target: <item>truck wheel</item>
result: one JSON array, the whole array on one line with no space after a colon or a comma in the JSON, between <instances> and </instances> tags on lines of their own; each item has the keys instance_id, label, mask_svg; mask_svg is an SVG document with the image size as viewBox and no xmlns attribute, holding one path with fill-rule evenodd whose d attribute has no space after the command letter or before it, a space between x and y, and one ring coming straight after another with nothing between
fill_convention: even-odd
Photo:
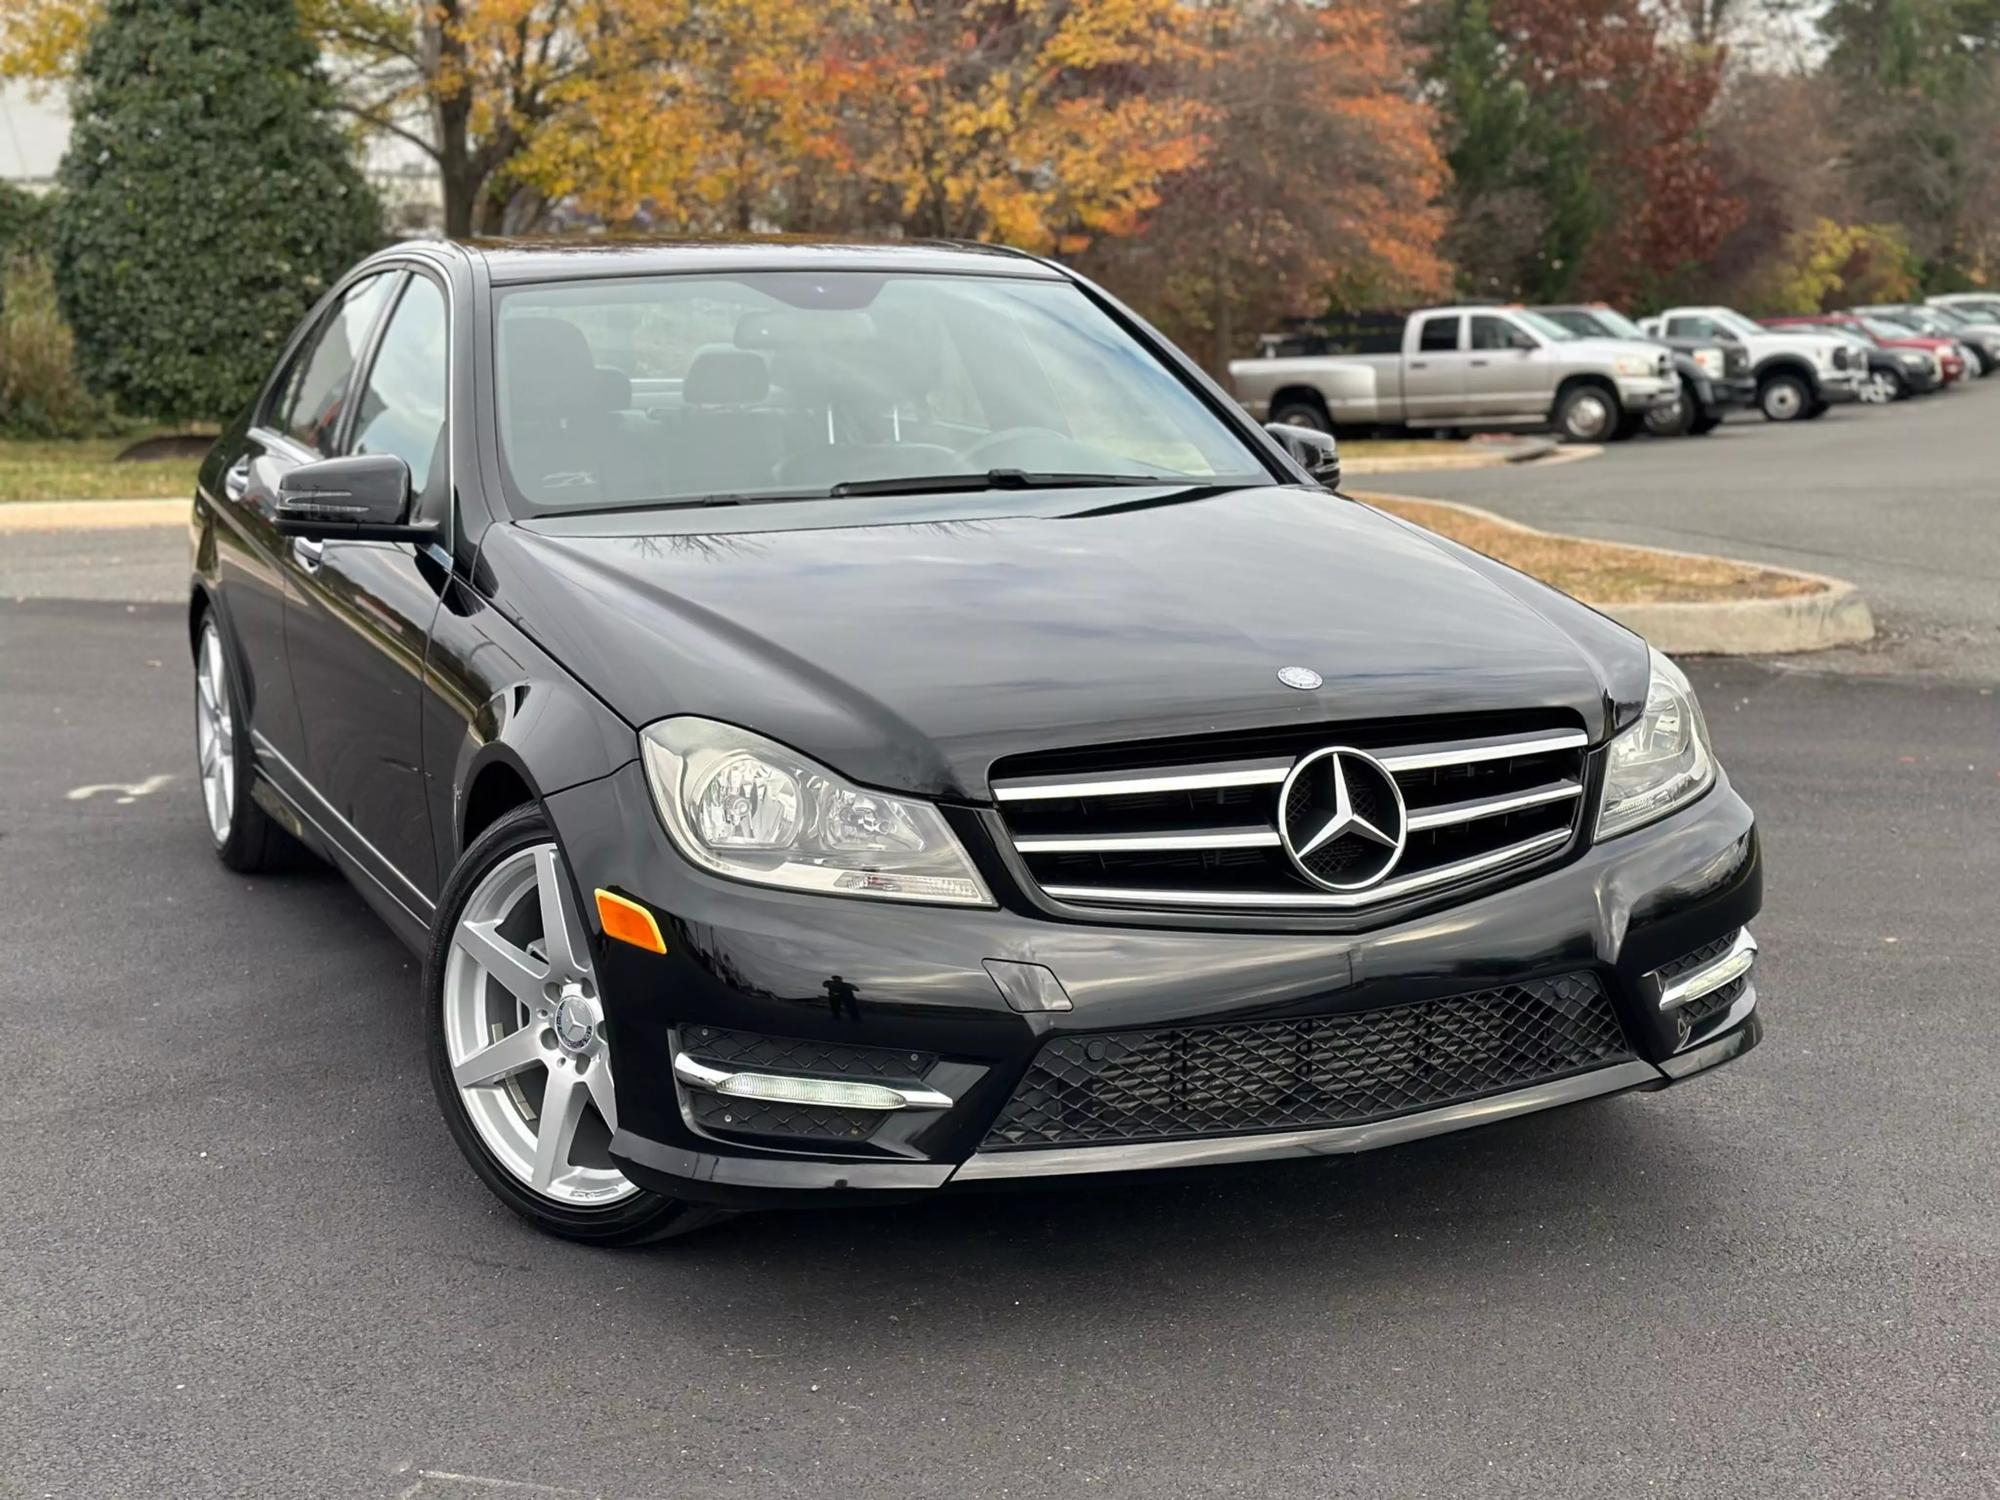
<instances>
[{"instance_id":1,"label":"truck wheel","mask_svg":"<svg viewBox=\"0 0 2000 1500\"><path fill-rule=\"evenodd\" d=\"M1766 419L1773 422L1790 422L1806 414L1812 398L1804 380L1794 374L1780 372L1767 377L1758 388L1758 405Z\"/></svg>"},{"instance_id":2,"label":"truck wheel","mask_svg":"<svg viewBox=\"0 0 2000 1500\"><path fill-rule=\"evenodd\" d=\"M1671 404L1652 408L1644 416L1644 427L1650 434L1660 437L1682 436L1694 431L1699 409L1691 383L1682 380L1675 399Z\"/></svg>"},{"instance_id":3,"label":"truck wheel","mask_svg":"<svg viewBox=\"0 0 2000 1500\"><path fill-rule=\"evenodd\" d=\"M1334 425L1323 403L1318 398L1287 396L1275 404L1270 418L1272 422L1308 428L1332 435L1334 431Z\"/></svg>"},{"instance_id":4,"label":"truck wheel","mask_svg":"<svg viewBox=\"0 0 2000 1500\"><path fill-rule=\"evenodd\" d=\"M1619 435L1621 413L1616 398L1604 388L1594 384L1580 384L1570 388L1559 399L1554 415L1554 425L1564 442L1591 443L1613 440Z\"/></svg>"}]
</instances>

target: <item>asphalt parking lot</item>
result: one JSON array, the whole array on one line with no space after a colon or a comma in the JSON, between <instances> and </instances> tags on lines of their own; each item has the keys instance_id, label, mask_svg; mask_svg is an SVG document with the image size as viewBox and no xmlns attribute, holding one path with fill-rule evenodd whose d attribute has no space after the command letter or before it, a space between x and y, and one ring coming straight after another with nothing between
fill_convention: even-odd
<instances>
[{"instance_id":1,"label":"asphalt parking lot","mask_svg":"<svg viewBox=\"0 0 2000 1500\"><path fill-rule=\"evenodd\" d=\"M1847 578L1862 588L1882 630L1878 643L1819 662L1821 669L1926 672L1988 682L2000 679L2000 375L1887 408L1839 406L1817 421L1774 425L1753 414L1738 414L1704 439L1634 439L1588 462L1357 478L1354 486L1478 504L1543 529L1744 558Z\"/></svg>"},{"instance_id":2,"label":"asphalt parking lot","mask_svg":"<svg viewBox=\"0 0 2000 1500\"><path fill-rule=\"evenodd\" d=\"M871 1496L2000 1495L2000 1230L1992 1088L2000 1069L2000 672L1987 666L2000 599L1990 433L2000 388L1951 394L1964 412L1839 412L1807 432L1738 431L1528 474L1399 476L1385 488L1474 499L1545 524L1746 553L1853 576L1950 579L1876 601L1898 635L1863 661L1694 664L1722 757L1761 816L1770 870L1760 972L1768 1041L1739 1065L1664 1095L1622 1098L1359 1158L866 1211L764 1215L646 1253L593 1253L535 1236L491 1201L446 1137L423 1074L414 963L335 876L233 877L209 856L191 768L191 695L179 608L103 598L0 603L0 1041L11 1064L0 1104L0 1496ZM53 546L13 593L64 594L89 557ZM1943 494L1935 476L1979 469L1986 491Z\"/></svg>"}]
</instances>

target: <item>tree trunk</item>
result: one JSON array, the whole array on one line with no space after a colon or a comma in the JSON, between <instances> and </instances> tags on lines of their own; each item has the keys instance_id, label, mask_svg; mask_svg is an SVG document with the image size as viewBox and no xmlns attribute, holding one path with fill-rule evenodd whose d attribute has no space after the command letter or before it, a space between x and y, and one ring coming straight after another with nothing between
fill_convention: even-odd
<instances>
[{"instance_id":1,"label":"tree trunk","mask_svg":"<svg viewBox=\"0 0 2000 1500\"><path fill-rule=\"evenodd\" d=\"M431 66L446 236L463 237L474 233L474 216L488 174L475 160L470 141L471 92L462 82L454 94L447 96L435 92L435 80L441 73L462 79L466 76L464 43L455 24L460 5L454 0L446 0L427 29L425 50Z\"/></svg>"}]
</instances>

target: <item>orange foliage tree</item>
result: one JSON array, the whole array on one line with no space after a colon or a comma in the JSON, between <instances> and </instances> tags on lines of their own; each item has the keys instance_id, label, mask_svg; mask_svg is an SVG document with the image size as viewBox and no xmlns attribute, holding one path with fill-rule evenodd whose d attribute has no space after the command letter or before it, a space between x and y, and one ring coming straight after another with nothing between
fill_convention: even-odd
<instances>
[{"instance_id":1,"label":"orange foliage tree","mask_svg":"<svg viewBox=\"0 0 2000 1500\"><path fill-rule=\"evenodd\" d=\"M1190 89L1203 111L1206 150L1200 160L1160 184L1161 206L1133 238L1101 244L1084 262L1216 371L1252 336L1287 315L1319 313L1331 305L1425 299L1445 292L1451 272L1440 251L1448 173L1434 134L1434 111L1413 85L1413 57L1399 0L1283 0L1262 4L1209 3L1195 9L1202 61Z\"/></svg>"},{"instance_id":2,"label":"orange foliage tree","mask_svg":"<svg viewBox=\"0 0 2000 1500\"><path fill-rule=\"evenodd\" d=\"M917 235L1001 239L1036 250L1076 250L1099 236L1129 233L1157 202L1158 181L1198 159L1201 107L1177 86L1194 55L1179 0L707 0L692 7L670 50L618 77L571 90L572 109L522 163L522 178L613 222L640 221L694 229L889 229Z\"/></svg>"}]
</instances>

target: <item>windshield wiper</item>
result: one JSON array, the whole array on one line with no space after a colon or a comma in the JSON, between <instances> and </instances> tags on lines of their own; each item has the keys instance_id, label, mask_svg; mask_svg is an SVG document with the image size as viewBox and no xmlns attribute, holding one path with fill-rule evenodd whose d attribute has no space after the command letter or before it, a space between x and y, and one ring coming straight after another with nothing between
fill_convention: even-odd
<instances>
[{"instance_id":1,"label":"windshield wiper","mask_svg":"<svg viewBox=\"0 0 2000 1500\"><path fill-rule=\"evenodd\" d=\"M979 473L958 473L844 481L833 485L827 493L830 498L976 491L992 489L1011 490L1170 485L1201 482L1188 476L1155 476L1124 474L1044 472L998 468Z\"/></svg>"}]
</instances>

